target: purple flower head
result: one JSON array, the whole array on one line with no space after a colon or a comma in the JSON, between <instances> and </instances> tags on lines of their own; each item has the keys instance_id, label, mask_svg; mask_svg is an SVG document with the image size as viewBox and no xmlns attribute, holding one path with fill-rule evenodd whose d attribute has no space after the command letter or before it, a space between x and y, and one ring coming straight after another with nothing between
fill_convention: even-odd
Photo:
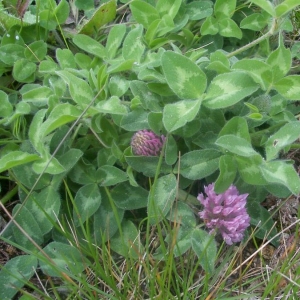
<instances>
[{"instance_id":1,"label":"purple flower head","mask_svg":"<svg viewBox=\"0 0 300 300\"><path fill-rule=\"evenodd\" d=\"M140 130L134 134L131 140L131 144L133 152L135 155L144 156L159 156L162 149L165 138L163 135L159 136L157 135L153 132L149 130Z\"/></svg>"},{"instance_id":2,"label":"purple flower head","mask_svg":"<svg viewBox=\"0 0 300 300\"><path fill-rule=\"evenodd\" d=\"M245 207L248 194L240 194L235 186L231 185L224 193L218 194L214 193L214 184L210 184L204 188L207 197L205 198L203 194L199 194L197 198L204 207L203 211L199 213L200 218L204 219L207 227L210 229L210 233L217 231L221 234L225 242L229 245L231 245L242 240L246 229L250 224L250 218Z\"/></svg>"}]
</instances>

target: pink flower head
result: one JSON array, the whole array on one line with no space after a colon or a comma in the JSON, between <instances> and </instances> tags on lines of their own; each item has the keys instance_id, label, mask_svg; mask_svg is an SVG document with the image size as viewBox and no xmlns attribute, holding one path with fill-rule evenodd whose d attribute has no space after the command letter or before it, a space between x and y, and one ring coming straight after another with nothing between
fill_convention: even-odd
<instances>
[{"instance_id":1,"label":"pink flower head","mask_svg":"<svg viewBox=\"0 0 300 300\"><path fill-rule=\"evenodd\" d=\"M197 198L204 207L203 211L199 213L200 218L204 219L208 228L211 229L210 233L217 231L221 234L225 242L229 245L231 245L242 240L246 229L250 224L250 218L245 207L248 194L240 194L235 186L231 185L224 193L218 194L214 193L214 184L210 184L204 188L207 197L205 198L203 194L199 194Z\"/></svg>"},{"instance_id":2,"label":"pink flower head","mask_svg":"<svg viewBox=\"0 0 300 300\"><path fill-rule=\"evenodd\" d=\"M157 135L153 132L149 130L140 130L134 134L131 140L131 144L133 152L135 155L144 156L159 156L162 149L165 138L163 135L159 136Z\"/></svg>"}]
</instances>

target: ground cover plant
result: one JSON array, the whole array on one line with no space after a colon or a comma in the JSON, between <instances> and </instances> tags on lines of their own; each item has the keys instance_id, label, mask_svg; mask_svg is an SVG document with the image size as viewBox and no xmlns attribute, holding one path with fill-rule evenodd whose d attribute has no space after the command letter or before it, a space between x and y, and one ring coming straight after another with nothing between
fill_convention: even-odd
<instances>
[{"instance_id":1,"label":"ground cover plant","mask_svg":"<svg viewBox=\"0 0 300 300\"><path fill-rule=\"evenodd\" d=\"M162 299L276 299L298 299L299 291L298 218L300 183L298 170L300 125L299 120L300 81L299 68L299 9L297 0L213 1L164 0L102 1L1 1L0 88L0 118L1 243L19 249L6 260L0 272L0 299ZM249 268L255 254L274 247L279 249L274 257L279 258L284 233L292 228L293 232L285 244L285 261L278 266L273 262L248 277ZM262 204L267 199L295 200L295 210L290 214L293 221L287 226ZM249 244L255 249L248 260L242 255Z\"/></svg>"}]
</instances>

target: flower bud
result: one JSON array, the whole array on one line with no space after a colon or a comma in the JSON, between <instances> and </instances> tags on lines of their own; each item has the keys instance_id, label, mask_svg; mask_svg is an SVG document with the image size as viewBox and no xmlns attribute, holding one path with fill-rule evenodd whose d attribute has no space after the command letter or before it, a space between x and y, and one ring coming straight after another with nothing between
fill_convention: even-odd
<instances>
[{"instance_id":1,"label":"flower bud","mask_svg":"<svg viewBox=\"0 0 300 300\"><path fill-rule=\"evenodd\" d=\"M131 144L133 152L135 155L144 156L159 156L162 149L165 138L163 135L159 136L157 135L153 132L149 130L140 130L134 134L131 140Z\"/></svg>"}]
</instances>

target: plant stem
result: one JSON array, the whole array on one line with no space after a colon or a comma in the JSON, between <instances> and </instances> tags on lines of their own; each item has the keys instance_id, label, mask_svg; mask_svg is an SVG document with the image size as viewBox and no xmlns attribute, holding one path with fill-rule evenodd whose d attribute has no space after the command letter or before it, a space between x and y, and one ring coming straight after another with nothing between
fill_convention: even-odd
<instances>
[{"instance_id":1,"label":"plant stem","mask_svg":"<svg viewBox=\"0 0 300 300\"><path fill-rule=\"evenodd\" d=\"M18 185L15 186L15 187L5 194L5 196L0 200L3 205L7 202L17 193L18 189Z\"/></svg>"},{"instance_id":2,"label":"plant stem","mask_svg":"<svg viewBox=\"0 0 300 300\"><path fill-rule=\"evenodd\" d=\"M236 50L228 54L227 53L227 58L230 58L238 54L243 52L248 49L256 45L273 35L276 29L278 20L275 18L273 18L270 30L268 32L257 39Z\"/></svg>"}]
</instances>

